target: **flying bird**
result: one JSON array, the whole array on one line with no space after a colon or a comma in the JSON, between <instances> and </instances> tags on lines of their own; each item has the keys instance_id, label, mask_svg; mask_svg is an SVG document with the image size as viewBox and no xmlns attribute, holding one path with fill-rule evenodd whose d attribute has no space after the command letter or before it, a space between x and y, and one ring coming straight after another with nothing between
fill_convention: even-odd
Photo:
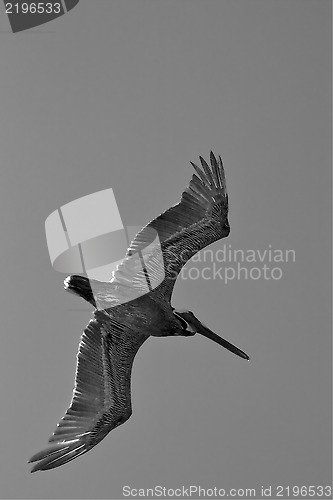
<instances>
[{"instance_id":1,"label":"flying bird","mask_svg":"<svg viewBox=\"0 0 333 500\"><path fill-rule=\"evenodd\" d=\"M229 235L230 229L228 219L228 199L222 157L217 158L210 152L210 165L200 156L201 167L191 162L195 171L188 186L183 193L180 201L153 220L138 233L130 244L125 257L114 272L109 282L103 282L76 275L69 276L65 281L65 289L78 295L95 307L94 315L82 334L77 357L75 384L70 405L50 439L48 448L32 456L29 462L37 462L30 472L52 469L67 463L92 449L112 430L127 421L132 414L131 399L131 373L134 357L141 345L151 336L159 337L172 336L192 336L196 333L200 333L244 359L250 359L245 353L204 326L190 311L177 310L171 306L171 298L174 286L181 269L192 256L208 245Z\"/></svg>"}]
</instances>

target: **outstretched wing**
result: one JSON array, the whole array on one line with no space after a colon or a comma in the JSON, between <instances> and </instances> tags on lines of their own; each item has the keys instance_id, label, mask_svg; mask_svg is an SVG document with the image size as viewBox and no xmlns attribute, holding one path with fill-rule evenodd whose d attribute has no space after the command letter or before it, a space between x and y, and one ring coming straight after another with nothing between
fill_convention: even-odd
<instances>
[{"instance_id":1,"label":"outstretched wing","mask_svg":"<svg viewBox=\"0 0 333 500\"><path fill-rule=\"evenodd\" d=\"M159 289L166 298L170 298L174 284L181 269L190 258L201 249L222 238L228 236L230 229L228 221L228 198L223 165L221 157L217 160L211 151L209 165L200 156L201 168L191 162L196 172L182 195L181 201L170 208L152 221L139 232L131 243L126 256L114 274L113 281L124 282L138 288L146 286L146 278L152 276L155 283L159 284ZM144 261L144 269L140 270L140 262L138 257L150 244L150 249ZM157 245L151 247L153 229L157 232L161 246Z\"/></svg>"},{"instance_id":2,"label":"outstretched wing","mask_svg":"<svg viewBox=\"0 0 333 500\"><path fill-rule=\"evenodd\" d=\"M95 319L90 321L82 336L77 356L77 363L74 392L70 406L49 441L52 445L48 448L34 455L28 462L38 462L33 468L31 472L51 469L64 464L87 452L99 442L113 429L127 420L131 414L131 403L130 382L132 365L136 352L148 336L130 331L110 320L101 312L95 312Z\"/></svg>"}]
</instances>

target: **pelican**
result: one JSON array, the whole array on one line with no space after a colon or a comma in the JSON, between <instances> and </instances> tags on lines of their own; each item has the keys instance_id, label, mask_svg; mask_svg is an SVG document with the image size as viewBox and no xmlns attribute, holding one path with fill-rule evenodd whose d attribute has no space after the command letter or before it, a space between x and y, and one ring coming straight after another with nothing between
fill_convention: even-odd
<instances>
[{"instance_id":1,"label":"pelican","mask_svg":"<svg viewBox=\"0 0 333 500\"><path fill-rule=\"evenodd\" d=\"M127 421L132 414L131 397L131 372L134 358L141 345L151 336L159 337L172 336L192 336L197 333L209 338L242 358L250 360L245 353L204 326L190 311L178 310L171 306L171 297L177 277L185 263L200 250L212 243L229 235L230 229L228 219L228 197L222 160L210 152L210 165L200 156L201 168L192 162L195 171L188 186L182 194L180 202L167 210L146 225L133 239L122 262L113 273L110 282L103 282L76 275L69 276L65 281L65 289L78 295L95 307L94 314L81 337L77 358L75 381L71 403L50 439L48 448L32 456L28 462L37 462L30 472L53 469L65 464L89 451L96 445L112 430ZM152 243L151 229L158 233L159 245ZM149 250L142 261L142 253L145 248ZM157 285L152 287L148 277Z\"/></svg>"}]
</instances>

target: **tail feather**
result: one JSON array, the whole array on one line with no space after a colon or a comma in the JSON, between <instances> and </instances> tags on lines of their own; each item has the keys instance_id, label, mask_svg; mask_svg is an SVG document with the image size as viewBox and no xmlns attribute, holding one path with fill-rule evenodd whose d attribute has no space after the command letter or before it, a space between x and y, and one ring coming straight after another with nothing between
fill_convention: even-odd
<instances>
[{"instance_id":1,"label":"tail feather","mask_svg":"<svg viewBox=\"0 0 333 500\"><path fill-rule=\"evenodd\" d=\"M70 292L74 293L78 295L90 303L96 308L96 305L93 293L90 284L90 280L84 276L74 275L70 275L65 279L64 284L64 288Z\"/></svg>"}]
</instances>

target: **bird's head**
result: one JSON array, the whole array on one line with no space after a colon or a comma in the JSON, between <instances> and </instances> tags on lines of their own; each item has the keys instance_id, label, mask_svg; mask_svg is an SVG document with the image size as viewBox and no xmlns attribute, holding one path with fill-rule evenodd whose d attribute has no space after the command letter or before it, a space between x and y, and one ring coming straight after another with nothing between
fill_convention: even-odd
<instances>
[{"instance_id":1,"label":"bird's head","mask_svg":"<svg viewBox=\"0 0 333 500\"><path fill-rule=\"evenodd\" d=\"M197 319L191 311L183 310L179 310L173 309L173 313L180 323L182 327L178 334L182 336L191 336L198 333L212 340L237 355L245 359L249 360L249 356L238 348L210 330Z\"/></svg>"}]
</instances>

